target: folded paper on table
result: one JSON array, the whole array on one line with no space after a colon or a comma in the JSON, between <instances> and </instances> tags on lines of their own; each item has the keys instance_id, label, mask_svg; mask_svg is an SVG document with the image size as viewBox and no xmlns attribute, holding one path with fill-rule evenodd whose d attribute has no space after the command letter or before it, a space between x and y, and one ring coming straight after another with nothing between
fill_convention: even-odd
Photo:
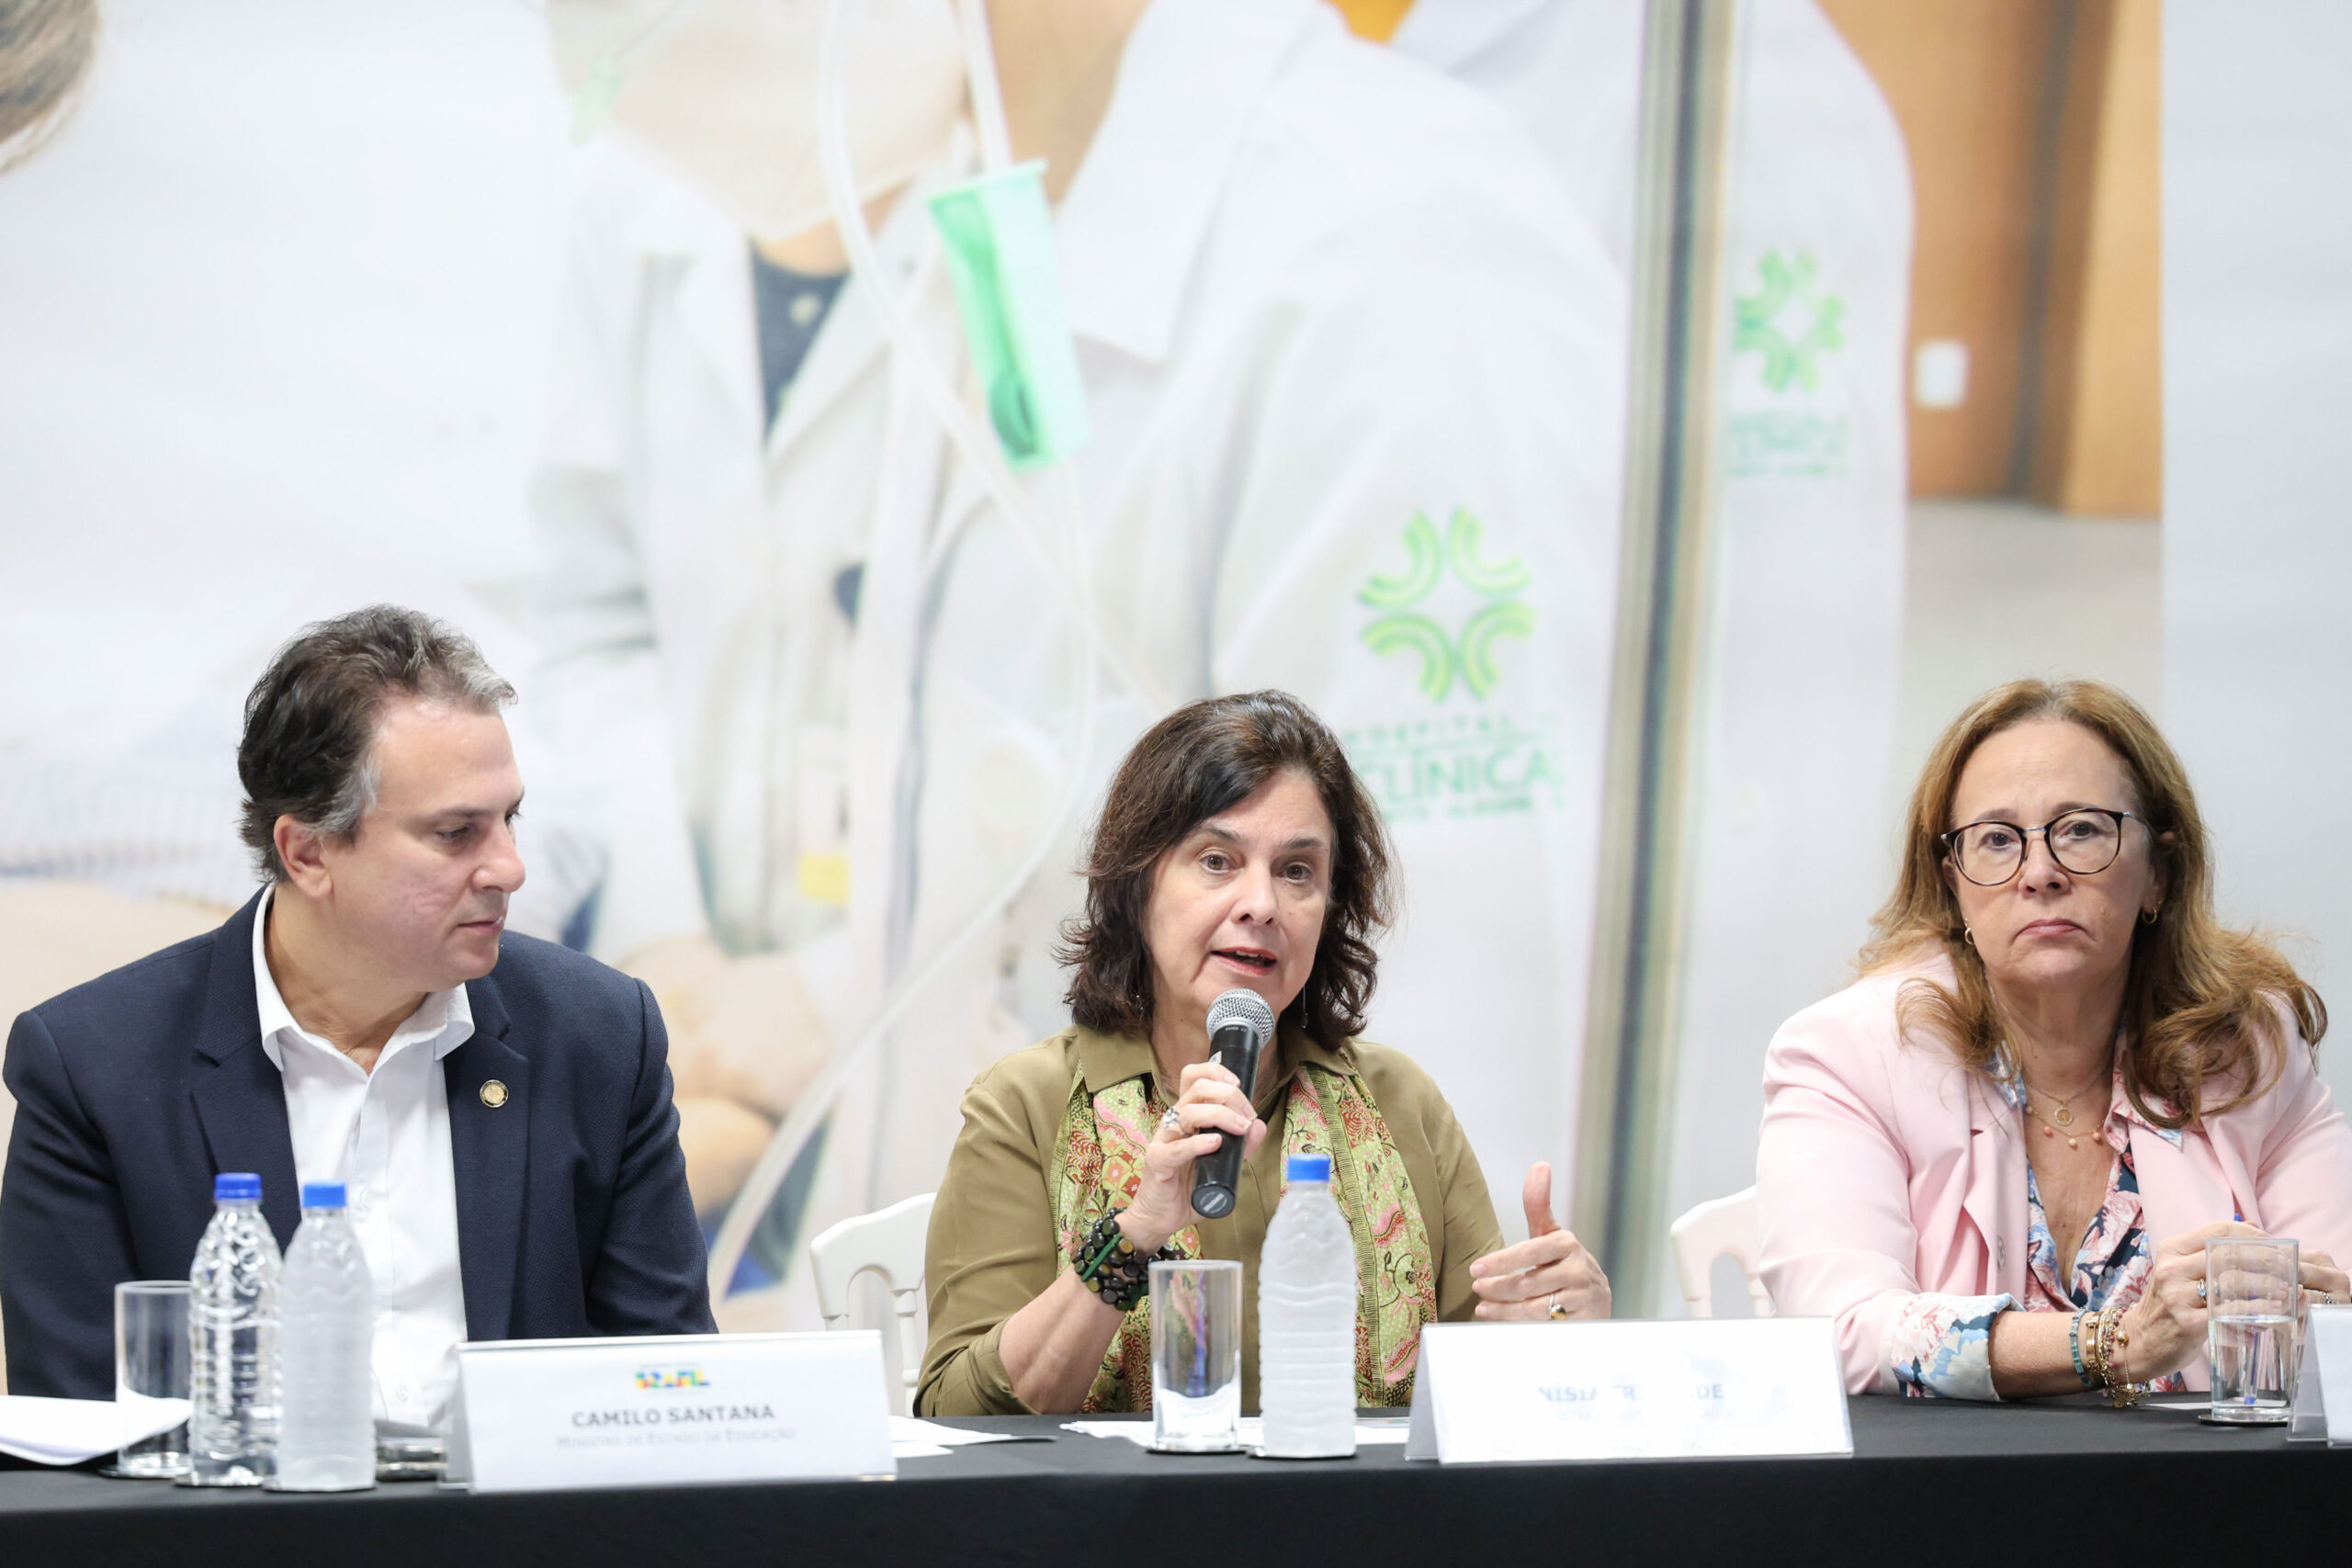
<instances>
[{"instance_id":1,"label":"folded paper on table","mask_svg":"<svg viewBox=\"0 0 2352 1568\"><path fill-rule=\"evenodd\" d=\"M915 1417L893 1416L890 1420L890 1434L893 1441L921 1442L948 1448L1017 1440L1014 1434L980 1431L951 1427Z\"/></svg>"},{"instance_id":2,"label":"folded paper on table","mask_svg":"<svg viewBox=\"0 0 2352 1568\"><path fill-rule=\"evenodd\" d=\"M189 1402L133 1396L132 1401L75 1400L24 1395L0 1395L0 1452L41 1464L70 1465L107 1454L127 1444L167 1431L187 1421Z\"/></svg>"},{"instance_id":3,"label":"folded paper on table","mask_svg":"<svg viewBox=\"0 0 2352 1568\"><path fill-rule=\"evenodd\" d=\"M939 1457L951 1453L955 1448L1018 1440L1013 1434L984 1432L949 1427L916 1417L890 1416L890 1435L893 1458L899 1459Z\"/></svg>"}]
</instances>

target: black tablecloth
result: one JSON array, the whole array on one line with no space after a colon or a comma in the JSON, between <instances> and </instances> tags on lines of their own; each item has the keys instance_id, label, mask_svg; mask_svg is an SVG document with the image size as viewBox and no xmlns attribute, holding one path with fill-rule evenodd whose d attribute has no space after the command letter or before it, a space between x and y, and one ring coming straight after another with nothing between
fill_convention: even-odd
<instances>
[{"instance_id":1,"label":"black tablecloth","mask_svg":"<svg viewBox=\"0 0 2352 1568\"><path fill-rule=\"evenodd\" d=\"M233 1562L259 1568L500 1568L811 1563L1067 1563L1321 1566L1343 1553L1362 1561L1487 1568L1625 1562L1909 1563L2042 1559L2075 1563L2202 1562L2215 1567L2342 1562L2352 1547L2352 1451L2285 1441L2283 1428L2221 1429L2177 1409L2108 1410L2090 1399L1995 1407L1871 1398L1852 1401L1853 1459L1447 1466L1404 1461L1399 1447L1367 1447L1352 1461L1304 1463L1153 1455L1130 1443L1064 1434L1052 1417L956 1423L1056 1439L966 1448L945 1456L901 1461L897 1482L820 1482L474 1496L412 1483L336 1497L209 1492L104 1479L89 1471L0 1471L0 1563L8 1568L124 1563L148 1568Z\"/></svg>"}]
</instances>

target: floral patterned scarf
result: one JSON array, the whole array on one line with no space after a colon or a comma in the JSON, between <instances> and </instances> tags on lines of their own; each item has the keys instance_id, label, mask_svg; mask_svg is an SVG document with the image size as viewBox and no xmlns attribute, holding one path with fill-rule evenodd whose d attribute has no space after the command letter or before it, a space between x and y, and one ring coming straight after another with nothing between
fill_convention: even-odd
<instances>
[{"instance_id":1,"label":"floral patterned scarf","mask_svg":"<svg viewBox=\"0 0 2352 1568\"><path fill-rule=\"evenodd\" d=\"M1357 1258L1356 1389L1360 1406L1390 1406L1409 1404L1420 1327L1436 1317L1435 1278L1429 1237L1407 1168L1377 1107L1358 1077L1303 1063L1287 1089L1283 1155L1329 1154L1333 1160L1333 1193L1351 1228ZM1064 1269L1081 1237L1108 1209L1131 1204L1140 1183L1144 1153L1162 1111L1151 1074L1137 1075L1089 1097L1082 1070L1075 1076L1057 1143L1051 1197ZM1148 1411L1152 1401L1148 1297L1126 1314L1084 1402L1087 1412ZM1170 1238L1170 1245L1190 1258L1202 1254L1197 1230L1189 1224Z\"/></svg>"}]
</instances>

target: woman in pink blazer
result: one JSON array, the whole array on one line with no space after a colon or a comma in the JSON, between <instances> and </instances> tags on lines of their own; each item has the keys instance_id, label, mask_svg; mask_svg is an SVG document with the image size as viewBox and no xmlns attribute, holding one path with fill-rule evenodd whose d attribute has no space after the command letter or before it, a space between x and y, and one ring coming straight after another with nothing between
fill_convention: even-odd
<instances>
[{"instance_id":1,"label":"woman in pink blazer","mask_svg":"<svg viewBox=\"0 0 2352 1568\"><path fill-rule=\"evenodd\" d=\"M2102 1387L2120 1404L2147 1390L2205 1386L2205 1238L2262 1232L2298 1239L2308 1297L2345 1302L2352 1247L2352 1133L2315 1074L2312 1052L2326 1025L2321 999L2274 949L2216 920L2204 829L2180 763L2145 715L2122 694L2093 682L2018 682L1990 692L1953 722L1932 754L1910 804L1900 885L1877 917L1860 982L1790 1020L1770 1046L1758 1164L1763 1276L1781 1314L1834 1317L1849 1389L1984 1399L2034 1397ZM2261 822L2249 841L2267 854L2311 853L2317 846Z\"/></svg>"}]
</instances>

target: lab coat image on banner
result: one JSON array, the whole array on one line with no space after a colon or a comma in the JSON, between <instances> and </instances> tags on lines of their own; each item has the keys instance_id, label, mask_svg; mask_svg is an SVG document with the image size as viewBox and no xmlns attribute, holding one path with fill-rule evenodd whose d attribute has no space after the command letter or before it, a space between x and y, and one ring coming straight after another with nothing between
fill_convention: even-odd
<instances>
[{"instance_id":1,"label":"lab coat image on banner","mask_svg":"<svg viewBox=\"0 0 2352 1568\"><path fill-rule=\"evenodd\" d=\"M1905 371L1913 212L1907 154L1894 115L1865 68L1814 0L1744 0L1737 15L1724 270L1729 355L1719 388L1720 481L1693 893L1682 993L1684 1072L1677 1101L1675 1209L1748 1185L1762 1047L1781 1019L1841 986L1891 874L1895 724L1906 502ZM1417 0L1392 41L1506 104L1524 123L1621 267L1631 264L1644 6L1623 0ZM1713 1130L1747 1128L1738 1141Z\"/></svg>"},{"instance_id":2,"label":"lab coat image on banner","mask_svg":"<svg viewBox=\"0 0 2352 1568\"><path fill-rule=\"evenodd\" d=\"M1370 1033L1413 1054L1443 1087L1489 1173L1568 1158L1578 1074L1619 525L1625 317L1621 279L1521 130L1488 100L1420 64L1352 38L1321 0L1159 0L1126 37L1107 111L1053 213L1053 243L1093 433L1073 467L1101 667L1091 726L1072 599L956 453L881 329L861 282L754 266L744 211L758 203L625 85L584 169L560 291L545 448L533 491L548 564L542 697L565 763L534 804L590 826L608 858L591 927L594 952L647 974L673 1021L673 1066L697 1204L717 1236L722 1325L813 1324L801 1279L806 1240L831 1222L936 1186L977 1070L1068 1022L1057 926L1081 908L1081 834L1127 745L1168 707L1211 694L1278 686L1298 694L1344 738L1398 844L1404 918L1385 946ZM932 361L965 389L965 340L922 196L970 168L969 133L949 125L941 152L896 201L870 189L878 255ZM779 1181L775 1131L893 991L970 923L1051 831L1041 871L954 954L847 1077L821 1127ZM813 332L770 423L760 353L794 321ZM872 159L941 132L852 115L848 141ZM899 45L933 61L917 5ZM1009 90L1015 40L995 42ZM1078 809L1056 818L1075 768Z\"/></svg>"},{"instance_id":3,"label":"lab coat image on banner","mask_svg":"<svg viewBox=\"0 0 2352 1568\"><path fill-rule=\"evenodd\" d=\"M1390 36L1394 50L1430 64L1494 98L1521 121L1621 273L1633 265L1645 6L1644 0L1414 0Z\"/></svg>"}]
</instances>

